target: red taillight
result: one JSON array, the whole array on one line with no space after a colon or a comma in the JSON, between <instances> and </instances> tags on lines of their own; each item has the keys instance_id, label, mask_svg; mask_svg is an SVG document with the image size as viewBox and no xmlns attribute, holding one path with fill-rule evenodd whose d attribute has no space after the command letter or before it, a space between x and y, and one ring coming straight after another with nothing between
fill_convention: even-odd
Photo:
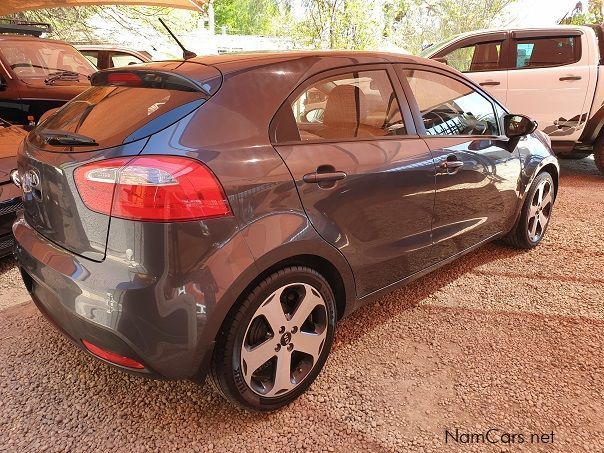
<instances>
[{"instance_id":1,"label":"red taillight","mask_svg":"<svg viewBox=\"0 0 604 453\"><path fill-rule=\"evenodd\" d=\"M144 83L141 78L138 74L130 72L111 72L107 74L106 80L109 84L123 86L140 86Z\"/></svg>"},{"instance_id":2,"label":"red taillight","mask_svg":"<svg viewBox=\"0 0 604 453\"><path fill-rule=\"evenodd\" d=\"M212 172L200 162L185 158L170 156L145 156L143 157L110 159L96 162L77 168L74 173L75 181L82 200L88 208L96 212L126 219L148 221L178 221L199 220L230 215L231 211L228 202L220 184Z\"/></svg>"},{"instance_id":3,"label":"red taillight","mask_svg":"<svg viewBox=\"0 0 604 453\"><path fill-rule=\"evenodd\" d=\"M88 351L96 356L106 360L112 363L122 366L135 369L145 369L144 365L133 359L108 351L89 342L83 339L81 341Z\"/></svg>"}]
</instances>

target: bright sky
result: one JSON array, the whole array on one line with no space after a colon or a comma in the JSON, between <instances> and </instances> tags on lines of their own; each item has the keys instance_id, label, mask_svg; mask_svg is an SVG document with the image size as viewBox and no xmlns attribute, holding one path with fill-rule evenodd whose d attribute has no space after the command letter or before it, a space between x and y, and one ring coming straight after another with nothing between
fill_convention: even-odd
<instances>
[{"instance_id":1,"label":"bright sky","mask_svg":"<svg viewBox=\"0 0 604 453\"><path fill-rule=\"evenodd\" d=\"M568 12L574 9L575 5L580 0L518 0L511 6L509 17L511 21L510 26L516 27L545 26L554 25ZM304 14L304 9L302 5L302 0L294 0L293 5L293 12L296 17L301 18ZM587 10L588 0L581 0L585 11ZM490 0L483 0L487 2Z\"/></svg>"},{"instance_id":2,"label":"bright sky","mask_svg":"<svg viewBox=\"0 0 604 453\"><path fill-rule=\"evenodd\" d=\"M559 20L568 12L574 8L578 0L519 0L513 7L513 12L509 15L513 22L509 25L516 27L545 26L553 25ZM582 0L584 12L586 11L588 3L586 0Z\"/></svg>"}]
</instances>

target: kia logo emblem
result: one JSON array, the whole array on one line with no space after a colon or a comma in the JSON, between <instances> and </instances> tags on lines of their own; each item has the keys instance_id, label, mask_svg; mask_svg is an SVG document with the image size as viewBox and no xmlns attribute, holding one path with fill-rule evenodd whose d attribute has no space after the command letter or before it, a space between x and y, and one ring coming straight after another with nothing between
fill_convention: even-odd
<instances>
[{"instance_id":1,"label":"kia logo emblem","mask_svg":"<svg viewBox=\"0 0 604 453\"><path fill-rule=\"evenodd\" d=\"M11 174L12 179L15 184L21 187L24 193L30 193L34 189L38 189L40 185L40 178L38 174L35 170L29 170L22 175L19 173L15 174L13 171Z\"/></svg>"}]
</instances>

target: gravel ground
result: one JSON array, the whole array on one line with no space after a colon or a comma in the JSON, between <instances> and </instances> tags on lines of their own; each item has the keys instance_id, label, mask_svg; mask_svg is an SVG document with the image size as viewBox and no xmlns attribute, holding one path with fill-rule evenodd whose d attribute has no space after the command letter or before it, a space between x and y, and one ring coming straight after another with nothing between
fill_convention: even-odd
<instances>
[{"instance_id":1,"label":"gravel ground","mask_svg":"<svg viewBox=\"0 0 604 453\"><path fill-rule=\"evenodd\" d=\"M47 323L30 302L14 305L26 298L11 260L5 261L0 270L0 451L168 451L172 450L257 451L489 451L602 452L604 447L604 248L601 241L604 228L604 181L590 159L563 163L562 188L546 241L537 249L524 254L494 243L384 298L342 322L327 366L309 392L284 410L270 414L252 414L234 409L208 387L186 382L151 381L118 372L76 350ZM469 443L467 433L484 434L488 429L497 444Z\"/></svg>"}]
</instances>

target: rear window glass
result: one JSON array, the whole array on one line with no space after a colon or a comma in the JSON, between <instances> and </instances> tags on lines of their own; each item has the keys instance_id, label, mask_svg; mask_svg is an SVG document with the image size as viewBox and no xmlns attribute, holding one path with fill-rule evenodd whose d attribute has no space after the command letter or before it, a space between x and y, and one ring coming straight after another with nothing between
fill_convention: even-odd
<instances>
[{"instance_id":1,"label":"rear window glass","mask_svg":"<svg viewBox=\"0 0 604 453\"><path fill-rule=\"evenodd\" d=\"M155 119L162 123L154 130L149 130L148 136L181 118L204 102L204 97L199 93L173 90L112 86L94 86L75 98L37 128L36 132L53 131L63 131L77 133L94 139L100 146L83 149L78 147L77 152L92 149L99 149L115 146L144 137L144 135L134 133ZM45 145L34 132L33 139L36 145L51 150L64 151L59 147ZM164 123L157 119L170 111L178 112L180 116L175 117ZM190 106L189 112L185 106Z\"/></svg>"},{"instance_id":2,"label":"rear window glass","mask_svg":"<svg viewBox=\"0 0 604 453\"><path fill-rule=\"evenodd\" d=\"M99 55L98 51L97 51L80 50L80 53L87 59L96 67L98 67L98 61Z\"/></svg>"}]
</instances>

